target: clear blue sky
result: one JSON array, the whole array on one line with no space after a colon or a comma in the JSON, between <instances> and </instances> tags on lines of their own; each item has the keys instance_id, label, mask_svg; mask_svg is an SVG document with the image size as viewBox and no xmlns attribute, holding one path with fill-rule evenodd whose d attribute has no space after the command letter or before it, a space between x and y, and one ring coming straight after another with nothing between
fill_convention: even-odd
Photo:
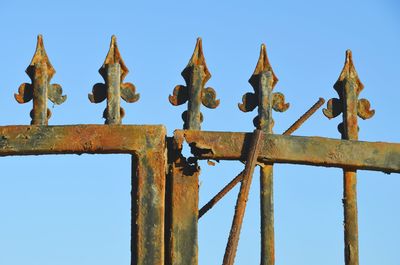
<instances>
[{"instance_id":1,"label":"clear blue sky","mask_svg":"<svg viewBox=\"0 0 400 265\"><path fill-rule=\"evenodd\" d=\"M61 84L68 99L63 105L54 107L50 124L103 124L102 114L105 104L91 105L87 97L94 83L103 81L98 71L107 53L111 35L116 34L121 53L130 71L125 80L135 84L142 98L135 104L122 104L126 112L123 124L165 124L170 134L182 125L180 115L184 108L169 105L168 98L175 85L184 83L180 73L189 60L198 36L202 37L205 56L212 77L207 85L212 86L221 100L220 107L214 110L203 109L204 119L203 130L231 131L253 131L252 120L256 113L241 113L236 106L243 94L252 90L247 81L254 69L259 53L260 44L265 42L273 69L280 80L274 90L284 93L291 106L286 113L275 113L275 133L281 133L320 97L327 99L338 96L332 87L342 68L346 49L352 49L356 68L365 87L360 96L369 99L376 114L372 119L360 122L360 140L400 142L400 131L398 114L400 57L400 5L396 0L370 1L188 1L44 1L1 1L0 6L0 113L0 125L29 124L30 103L21 106L12 98L20 84L30 80L24 72L34 53L37 33L43 34L46 50L57 72L52 82ZM129 264L130 224L130 158L126 155L90 155L72 156L11 157L0 158L0 265L44 265ZM275 182L276 264L343 265L342 170L288 165L275 165ZM399 175L360 171L358 188L360 255L361 264L399 265L400 211ZM237 188L199 222L200 265L221 264L238 190ZM258 177L256 173L252 187L237 256L237 265L259 264L259 206ZM242 163L224 162L212 167L202 163L200 204L202 205L243 168ZM329 121L319 111L294 134L340 138L336 128L340 118Z\"/></svg>"}]
</instances>

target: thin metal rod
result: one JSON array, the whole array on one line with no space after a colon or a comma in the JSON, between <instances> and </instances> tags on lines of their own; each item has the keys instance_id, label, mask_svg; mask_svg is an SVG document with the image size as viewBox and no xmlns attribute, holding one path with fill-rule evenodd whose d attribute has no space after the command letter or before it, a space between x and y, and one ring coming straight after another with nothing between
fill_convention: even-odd
<instances>
[{"instance_id":1,"label":"thin metal rod","mask_svg":"<svg viewBox=\"0 0 400 265\"><path fill-rule=\"evenodd\" d=\"M273 164L260 164L260 212L261 216L260 220L261 224L261 265L271 265L275 264L275 257L274 222L274 213L273 190Z\"/></svg>"},{"instance_id":2,"label":"thin metal rod","mask_svg":"<svg viewBox=\"0 0 400 265\"><path fill-rule=\"evenodd\" d=\"M243 177L235 209L235 212L225 253L223 261L223 265L233 265L239 240L240 232L243 220L244 215L249 192L252 179L253 172L256 165L260 147L259 143L263 135L262 131L257 129L254 133L247 159L246 165L243 173Z\"/></svg>"},{"instance_id":3,"label":"thin metal rod","mask_svg":"<svg viewBox=\"0 0 400 265\"><path fill-rule=\"evenodd\" d=\"M242 171L220 191L207 203L199 210L199 219L215 205L221 199L231 190L235 187L237 183L239 183L242 179L244 171Z\"/></svg>"},{"instance_id":4,"label":"thin metal rod","mask_svg":"<svg viewBox=\"0 0 400 265\"><path fill-rule=\"evenodd\" d=\"M224 196L236 186L242 179L243 173L245 171L242 171L216 194L214 197L199 210L199 219L221 200ZM293 133L295 131L309 118L323 105L325 101L323 98L319 98L319 100L307 111L292 125L282 134L285 135L289 135Z\"/></svg>"},{"instance_id":5,"label":"thin metal rod","mask_svg":"<svg viewBox=\"0 0 400 265\"><path fill-rule=\"evenodd\" d=\"M292 125L282 134L285 135L290 135L295 131L309 118L325 103L325 100L323 98L319 98L319 100L307 111Z\"/></svg>"}]
</instances>

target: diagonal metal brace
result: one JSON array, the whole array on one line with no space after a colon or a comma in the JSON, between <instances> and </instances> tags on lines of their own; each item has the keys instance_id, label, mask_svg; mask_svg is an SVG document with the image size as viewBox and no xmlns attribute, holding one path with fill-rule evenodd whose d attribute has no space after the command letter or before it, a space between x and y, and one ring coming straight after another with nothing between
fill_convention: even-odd
<instances>
[{"instance_id":1,"label":"diagonal metal brace","mask_svg":"<svg viewBox=\"0 0 400 265\"><path fill-rule=\"evenodd\" d=\"M219 192L207 203L199 210L199 215L198 217L199 219L213 207L220 200L231 190L242 180L243 175L244 171L242 171L233 179ZM282 134L285 135L290 135L296 130L310 117L320 108L325 101L323 98L319 98L319 100L307 111L292 125Z\"/></svg>"},{"instance_id":2,"label":"diagonal metal brace","mask_svg":"<svg viewBox=\"0 0 400 265\"><path fill-rule=\"evenodd\" d=\"M243 174L242 184L241 185L236 204L235 211L230 233L226 249L223 261L223 265L232 265L234 261L238 244L240 233L244 215L249 193L252 177L257 161L258 155L260 148L260 141L264 132L258 129L254 131L251 144L249 152L248 153L247 160Z\"/></svg>"}]
</instances>

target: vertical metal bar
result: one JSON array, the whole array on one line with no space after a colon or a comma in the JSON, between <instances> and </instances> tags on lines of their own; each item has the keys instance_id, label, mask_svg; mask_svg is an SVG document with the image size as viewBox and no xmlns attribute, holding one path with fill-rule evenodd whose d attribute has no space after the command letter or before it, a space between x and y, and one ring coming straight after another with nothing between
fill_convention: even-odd
<instances>
[{"instance_id":1,"label":"vertical metal bar","mask_svg":"<svg viewBox=\"0 0 400 265\"><path fill-rule=\"evenodd\" d=\"M345 265L359 265L358 227L357 193L357 177L356 170L344 170L344 181L343 202L344 208L345 252ZM354 80L349 79L344 82L345 96L343 111L343 124L342 139L351 140L358 140L357 104L358 99L357 90L357 85Z\"/></svg>"},{"instance_id":2,"label":"vertical metal bar","mask_svg":"<svg viewBox=\"0 0 400 265\"><path fill-rule=\"evenodd\" d=\"M136 155L132 155L132 184L131 203L132 207L131 216L131 265L165 265L165 242L164 237L165 233L164 229L165 219L165 184L166 180L165 175L166 162L165 151L165 134L162 139L158 139L160 135L154 136L150 135L146 137L146 142L142 143L147 147Z\"/></svg>"},{"instance_id":3,"label":"vertical metal bar","mask_svg":"<svg viewBox=\"0 0 400 265\"><path fill-rule=\"evenodd\" d=\"M259 151L261 145L259 143L262 137L262 130L255 130L249 150L246 164L239 193L236 204L234 216L226 249L223 261L223 265L233 265L239 240L240 232L244 216L247 201L252 179L253 172L256 165Z\"/></svg>"},{"instance_id":4,"label":"vertical metal bar","mask_svg":"<svg viewBox=\"0 0 400 265\"><path fill-rule=\"evenodd\" d=\"M166 251L166 265L175 265L198 264L198 236L197 229L199 190L199 186L198 182L200 171L197 165L188 165L185 158L180 154L182 145L176 146L172 138L169 147L169 171L167 177L167 191L166 195L167 205L167 213L166 242L167 246Z\"/></svg>"},{"instance_id":5,"label":"vertical metal bar","mask_svg":"<svg viewBox=\"0 0 400 265\"><path fill-rule=\"evenodd\" d=\"M198 264L198 227L199 179L200 169L196 163L190 163L181 155L182 143L177 141L171 140L171 153L173 153L169 160L168 188L170 189L168 200L171 202L171 206L169 219L170 231L167 231L168 245L166 262L170 265L185 265L189 264L194 265ZM200 108L202 104L209 108L215 108L219 105L219 100L217 100L215 90L209 87L204 88L205 84L212 77L207 67L202 47L202 40L198 37L193 54L186 67L181 73L186 83L186 86L180 85L176 86L173 91L173 95L168 96L170 103L175 106L183 104L188 100L187 110L182 115L184 122L183 128L187 130L201 130L201 124L203 120L202 114Z\"/></svg>"},{"instance_id":6,"label":"vertical metal bar","mask_svg":"<svg viewBox=\"0 0 400 265\"><path fill-rule=\"evenodd\" d=\"M190 81L188 85L188 91L190 96L188 101L187 122L184 127L184 129L193 130L201 130L202 115L200 111L202 94L201 93L203 86L202 82L203 82L205 70L204 72L204 66L200 65L193 65L191 71L190 78L189 76Z\"/></svg>"},{"instance_id":7,"label":"vertical metal bar","mask_svg":"<svg viewBox=\"0 0 400 265\"><path fill-rule=\"evenodd\" d=\"M264 164L260 166L260 198L261 220L261 265L271 265L275 264L275 255L274 232L274 214L273 191L273 165Z\"/></svg>"},{"instance_id":8,"label":"vertical metal bar","mask_svg":"<svg viewBox=\"0 0 400 265\"><path fill-rule=\"evenodd\" d=\"M360 80L353 64L351 51L347 49L345 64L337 82L335 83L334 88L338 93L339 99L334 98L329 100L327 105L327 109L324 109L324 115L331 119L342 113L343 123L339 124L339 130L343 139L350 140L358 140L358 126L357 115L364 119L370 118L374 115L374 111L370 109L370 103L365 99L358 99L359 94L364 87ZM344 217L344 223L345 265L359 265L358 226L357 199L357 177L356 170L346 168L343 171L343 195Z\"/></svg>"},{"instance_id":9,"label":"vertical metal bar","mask_svg":"<svg viewBox=\"0 0 400 265\"><path fill-rule=\"evenodd\" d=\"M34 125L47 125L48 123L47 100L48 96L47 95L48 81L47 83L48 78L47 73L47 67L46 63L37 63L33 70L34 74L33 85L33 108L31 114L32 121L31 124Z\"/></svg>"},{"instance_id":10,"label":"vertical metal bar","mask_svg":"<svg viewBox=\"0 0 400 265\"><path fill-rule=\"evenodd\" d=\"M254 93L246 93L243 97L243 103L239 104L239 108L245 112L251 111L258 106L258 115L254 120L254 124L257 128L267 134L271 134L274 123L272 116L272 109L281 112L285 111L290 106L285 101L284 95L280 93L271 93L279 79L275 75L267 57L265 44L261 44L260 55L255 69L253 74L249 80L254 89ZM260 167L260 201L261 235L261 265L273 265L275 262L274 245L273 188L273 165L264 163Z\"/></svg>"},{"instance_id":11,"label":"vertical metal bar","mask_svg":"<svg viewBox=\"0 0 400 265\"><path fill-rule=\"evenodd\" d=\"M120 80L121 74L121 68L119 63L115 64L107 64L105 68L107 73L106 85L107 87L107 105L105 119L106 119L105 124L121 124L121 120L120 99L121 95L120 90L121 84Z\"/></svg>"},{"instance_id":12,"label":"vertical metal bar","mask_svg":"<svg viewBox=\"0 0 400 265\"><path fill-rule=\"evenodd\" d=\"M274 216L273 193L273 165L264 163L260 167L260 207L261 229L261 265L272 265L275 263L274 240ZM272 129L274 122L272 118L272 90L274 81L272 71L262 72L260 78L260 82L259 86L260 90L258 113L259 121L259 128L268 134L273 133Z\"/></svg>"}]
</instances>

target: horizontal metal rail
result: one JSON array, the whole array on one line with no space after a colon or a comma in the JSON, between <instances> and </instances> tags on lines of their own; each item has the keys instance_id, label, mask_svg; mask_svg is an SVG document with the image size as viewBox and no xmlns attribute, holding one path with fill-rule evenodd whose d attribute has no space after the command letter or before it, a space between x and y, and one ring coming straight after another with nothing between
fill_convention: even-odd
<instances>
[{"instance_id":1,"label":"horizontal metal rail","mask_svg":"<svg viewBox=\"0 0 400 265\"><path fill-rule=\"evenodd\" d=\"M335 139L320 137L293 136L275 135L263 135L262 145L258 160L267 162L276 163L301 164L319 166L381 171L387 173L400 173L400 144L396 143L356 141ZM246 147L250 142L252 133L226 132L216 132L176 130L174 136L178 142L186 141L192 148L192 153L199 159L232 160L245 160L247 151Z\"/></svg>"},{"instance_id":2,"label":"horizontal metal rail","mask_svg":"<svg viewBox=\"0 0 400 265\"><path fill-rule=\"evenodd\" d=\"M95 154L103 154L120 153L133 154L149 148L159 148L158 152L164 152L166 128L160 125L151 126L127 125L80 125L58 126L34 126L6 126L0 127L0 156L20 155L59 154L80 154L84 153Z\"/></svg>"}]
</instances>

